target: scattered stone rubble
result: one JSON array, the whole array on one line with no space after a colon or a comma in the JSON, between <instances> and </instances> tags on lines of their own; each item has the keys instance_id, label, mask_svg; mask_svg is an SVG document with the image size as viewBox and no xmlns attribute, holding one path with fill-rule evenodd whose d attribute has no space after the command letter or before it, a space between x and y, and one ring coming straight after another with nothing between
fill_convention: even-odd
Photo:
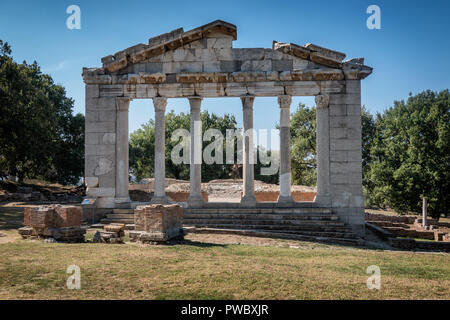
<instances>
[{"instance_id":1,"label":"scattered stone rubble","mask_svg":"<svg viewBox=\"0 0 450 320\"><path fill-rule=\"evenodd\" d=\"M177 205L166 205L154 204L156 205L139 206L134 210L135 227L135 231L130 231L130 241L135 242L149 243L154 244L163 242L167 242L172 239L179 239L183 237L184 233L182 225L183 221L183 210L181 206Z\"/></svg>"},{"instance_id":2,"label":"scattered stone rubble","mask_svg":"<svg viewBox=\"0 0 450 320\"><path fill-rule=\"evenodd\" d=\"M125 229L126 225L125 224L117 223L111 223L111 224L104 226L104 230L97 231L95 235L94 234L93 242L96 243L101 243L120 244L124 243L123 238L125 235Z\"/></svg>"},{"instance_id":3,"label":"scattered stone rubble","mask_svg":"<svg viewBox=\"0 0 450 320\"><path fill-rule=\"evenodd\" d=\"M19 233L23 239L48 239L48 241L52 241L74 243L84 242L85 229L81 227L82 212L81 207L74 206L52 205L47 206L27 207L24 213L24 227L19 229Z\"/></svg>"}]
</instances>

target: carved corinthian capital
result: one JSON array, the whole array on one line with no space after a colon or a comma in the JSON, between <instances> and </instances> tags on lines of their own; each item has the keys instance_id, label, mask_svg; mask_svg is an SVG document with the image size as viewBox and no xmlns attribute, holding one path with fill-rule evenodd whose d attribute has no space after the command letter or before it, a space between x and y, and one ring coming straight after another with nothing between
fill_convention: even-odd
<instances>
[{"instance_id":1,"label":"carved corinthian capital","mask_svg":"<svg viewBox=\"0 0 450 320\"><path fill-rule=\"evenodd\" d=\"M166 108L167 104L167 98L163 97L154 97L153 99L154 109L155 107L155 112L158 111L164 112Z\"/></svg>"},{"instance_id":2,"label":"carved corinthian capital","mask_svg":"<svg viewBox=\"0 0 450 320\"><path fill-rule=\"evenodd\" d=\"M282 95L278 96L278 101L280 108L289 108L292 102L292 97L289 95Z\"/></svg>"},{"instance_id":3,"label":"carved corinthian capital","mask_svg":"<svg viewBox=\"0 0 450 320\"><path fill-rule=\"evenodd\" d=\"M249 96L245 96L241 97L242 104L243 108L253 108L253 105L255 98L254 96L247 95Z\"/></svg>"},{"instance_id":4,"label":"carved corinthian capital","mask_svg":"<svg viewBox=\"0 0 450 320\"><path fill-rule=\"evenodd\" d=\"M317 95L315 98L316 105L318 109L327 108L328 108L329 104L329 97L327 94L323 94L321 95Z\"/></svg>"}]
</instances>

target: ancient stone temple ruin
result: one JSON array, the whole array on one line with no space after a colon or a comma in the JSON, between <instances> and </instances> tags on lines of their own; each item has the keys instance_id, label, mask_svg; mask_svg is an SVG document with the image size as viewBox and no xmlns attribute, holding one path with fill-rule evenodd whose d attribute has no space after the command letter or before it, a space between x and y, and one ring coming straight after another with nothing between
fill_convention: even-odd
<instances>
[{"instance_id":1,"label":"ancient stone temple ruin","mask_svg":"<svg viewBox=\"0 0 450 320\"><path fill-rule=\"evenodd\" d=\"M128 189L129 170L128 137L128 118L130 101L134 99L152 99L155 112L155 180L154 203L167 203L164 184L165 174L165 125L164 118L168 98L188 99L190 104L191 133L190 196L184 219L200 219L203 213L217 214L216 219L226 219L227 212L247 214L242 219L252 219L249 214L278 214L284 219L296 219L302 216L310 220L333 217L326 221L338 221L343 224L339 238L350 232L360 236L364 235L364 205L362 189L361 132L361 80L371 74L372 68L365 66L363 58L345 60L346 54L312 44L301 45L273 41L272 48L233 48L233 41L237 39L237 27L219 20L186 32L182 28L149 39L148 44L139 44L103 58L101 68L83 68L83 78L86 85L86 124L85 169L88 197L96 198L96 208L107 210L131 207ZM252 137L244 138L243 195L241 203L204 203L201 194L201 164L193 160L202 154L200 136L194 133L201 129L193 123L200 118L203 98L236 97L242 99L243 131L253 128L253 113L259 97L277 97L280 116L280 196L278 201L269 203L257 202L254 195L254 172L250 157L254 146ZM294 202L291 197L290 152L290 109L293 96L315 96L317 108L317 196L313 202Z\"/></svg>"}]
</instances>

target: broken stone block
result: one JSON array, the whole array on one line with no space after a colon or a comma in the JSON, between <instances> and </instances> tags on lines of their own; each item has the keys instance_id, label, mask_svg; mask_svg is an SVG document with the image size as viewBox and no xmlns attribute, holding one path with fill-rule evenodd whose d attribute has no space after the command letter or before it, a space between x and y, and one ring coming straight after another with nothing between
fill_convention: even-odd
<instances>
[{"instance_id":1,"label":"broken stone block","mask_svg":"<svg viewBox=\"0 0 450 320\"><path fill-rule=\"evenodd\" d=\"M116 230L119 228L121 228L118 232L112 231L101 230L97 231L95 235L94 234L93 242L96 243L107 243L116 244L123 243L124 230L123 232L124 227L122 228L119 226L114 226ZM110 229L112 228L107 228Z\"/></svg>"},{"instance_id":2,"label":"broken stone block","mask_svg":"<svg viewBox=\"0 0 450 320\"><path fill-rule=\"evenodd\" d=\"M17 229L20 235L21 235L23 239L26 239L32 236L33 232L33 228L28 226Z\"/></svg>"},{"instance_id":3,"label":"broken stone block","mask_svg":"<svg viewBox=\"0 0 450 320\"><path fill-rule=\"evenodd\" d=\"M178 205L166 205L154 204L156 205L139 206L134 210L135 228L135 232L130 232L130 237L132 241L151 242L164 242L174 238L181 237L183 236L183 231L182 227L183 219L183 214L182 207Z\"/></svg>"},{"instance_id":4,"label":"broken stone block","mask_svg":"<svg viewBox=\"0 0 450 320\"><path fill-rule=\"evenodd\" d=\"M45 238L50 237L62 242L83 242L84 238L85 230L81 228L81 216L82 214L81 207L56 205L51 205L47 206L40 206L25 209L24 218L24 228L19 229L19 233L25 238L33 236Z\"/></svg>"}]
</instances>

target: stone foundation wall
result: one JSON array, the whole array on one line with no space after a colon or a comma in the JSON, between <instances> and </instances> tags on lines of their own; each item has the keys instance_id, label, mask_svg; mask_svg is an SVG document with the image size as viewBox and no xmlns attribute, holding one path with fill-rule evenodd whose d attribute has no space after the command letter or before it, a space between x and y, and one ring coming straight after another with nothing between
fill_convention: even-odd
<instances>
[{"instance_id":1,"label":"stone foundation wall","mask_svg":"<svg viewBox=\"0 0 450 320\"><path fill-rule=\"evenodd\" d=\"M152 200L153 196L153 192L140 190L130 190L130 198L132 201L143 202L149 202ZM166 192L166 195L169 201L178 202L187 202L189 198L189 192ZM202 192L203 201L207 203L209 198L207 192Z\"/></svg>"},{"instance_id":2,"label":"stone foundation wall","mask_svg":"<svg viewBox=\"0 0 450 320\"><path fill-rule=\"evenodd\" d=\"M255 191L255 196L257 201L262 202L277 202L279 197L279 191ZM293 200L297 202L313 202L315 198L316 194L316 192L310 192L292 191L291 195L292 195ZM242 191L241 193L241 198L242 196Z\"/></svg>"},{"instance_id":3,"label":"stone foundation wall","mask_svg":"<svg viewBox=\"0 0 450 320\"><path fill-rule=\"evenodd\" d=\"M450 242L435 242L421 241L417 241L412 239L408 239L390 238L389 241L390 245L395 248L407 250L424 250L437 251L450 252Z\"/></svg>"},{"instance_id":4,"label":"stone foundation wall","mask_svg":"<svg viewBox=\"0 0 450 320\"><path fill-rule=\"evenodd\" d=\"M397 223L414 224L414 223L417 218L418 217L410 216L392 216L380 214L368 213L366 211L365 216L366 221L385 221Z\"/></svg>"}]
</instances>

